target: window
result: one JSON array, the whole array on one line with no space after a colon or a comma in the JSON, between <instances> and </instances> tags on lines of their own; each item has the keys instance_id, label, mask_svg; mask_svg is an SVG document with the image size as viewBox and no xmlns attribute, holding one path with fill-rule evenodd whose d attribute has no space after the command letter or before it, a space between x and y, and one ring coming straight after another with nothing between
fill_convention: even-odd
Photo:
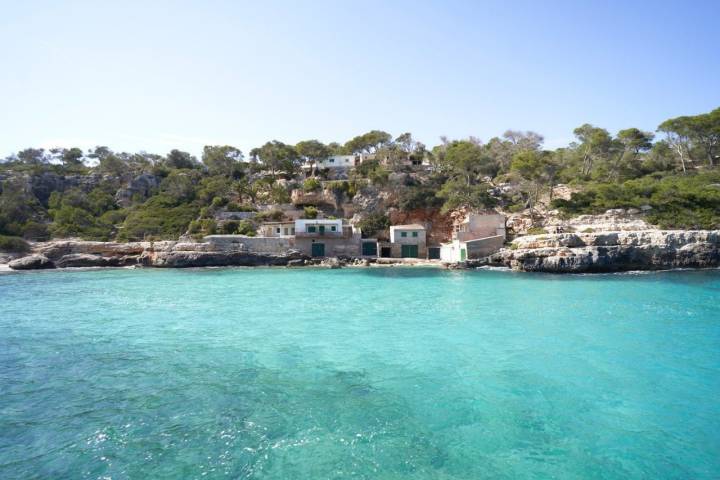
<instances>
[{"instance_id":1,"label":"window","mask_svg":"<svg viewBox=\"0 0 720 480\"><path fill-rule=\"evenodd\" d=\"M280 234L281 230L280 227L277 227L276 229L276 233L279 234Z\"/></svg>"},{"instance_id":2,"label":"window","mask_svg":"<svg viewBox=\"0 0 720 480\"><path fill-rule=\"evenodd\" d=\"M335 159L331 159L333 158L329 159L329 163L334 163Z\"/></svg>"},{"instance_id":3,"label":"window","mask_svg":"<svg viewBox=\"0 0 720 480\"><path fill-rule=\"evenodd\" d=\"M294 235L295 233L295 228L293 227L291 227L291 235Z\"/></svg>"},{"instance_id":4,"label":"window","mask_svg":"<svg viewBox=\"0 0 720 480\"><path fill-rule=\"evenodd\" d=\"M307 229L308 233L315 233L316 231L316 227L314 226L308 226Z\"/></svg>"},{"instance_id":5,"label":"window","mask_svg":"<svg viewBox=\"0 0 720 480\"><path fill-rule=\"evenodd\" d=\"M284 235L288 235L288 228L286 228L288 227L284 228Z\"/></svg>"},{"instance_id":6,"label":"window","mask_svg":"<svg viewBox=\"0 0 720 480\"><path fill-rule=\"evenodd\" d=\"M334 226L331 226L331 231L334 232L336 231L336 226L332 225Z\"/></svg>"},{"instance_id":7,"label":"window","mask_svg":"<svg viewBox=\"0 0 720 480\"><path fill-rule=\"evenodd\" d=\"M418 237L418 232L414 231L413 233L412 231L412 237Z\"/></svg>"},{"instance_id":8,"label":"window","mask_svg":"<svg viewBox=\"0 0 720 480\"><path fill-rule=\"evenodd\" d=\"M407 232L401 232L401 237L407 237Z\"/></svg>"}]
</instances>

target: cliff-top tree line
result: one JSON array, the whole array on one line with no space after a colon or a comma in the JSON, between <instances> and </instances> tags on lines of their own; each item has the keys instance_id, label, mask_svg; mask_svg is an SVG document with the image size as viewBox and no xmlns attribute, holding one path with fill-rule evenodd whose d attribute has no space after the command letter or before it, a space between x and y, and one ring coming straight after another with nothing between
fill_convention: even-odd
<instances>
[{"instance_id":1,"label":"cliff-top tree line","mask_svg":"<svg viewBox=\"0 0 720 480\"><path fill-rule=\"evenodd\" d=\"M76 236L89 239L135 240L149 238L175 238L187 231L200 235L218 230L213 215L220 210L255 210L259 204L287 204L293 188L312 190L325 186L350 199L360 191L370 196L385 188L393 192L393 206L402 210L500 207L507 211L536 210L538 206L557 208L567 215L599 212L609 208L650 207L649 220L666 227L720 228L720 108L705 114L668 119L652 133L631 127L614 133L586 123L574 130L575 141L566 147L553 150L543 149L543 137L535 132L508 131L485 142L475 138L456 140L441 138L441 143L429 149L407 132L396 137L376 129L339 144L310 139L291 145L273 139L245 154L233 146L206 146L200 158L176 149L165 154L115 152L102 145L86 152L78 148L51 149L29 148L7 157L0 165L0 235L36 239ZM300 164L316 164L333 153L372 155L343 180L321 183L329 174L321 169L311 168L313 179L302 178ZM578 190L569 200L552 199L552 185L566 183ZM253 233L251 224L236 222L224 227L227 233ZM366 212L368 219L381 219L385 212ZM414 170L411 163L423 163L428 167Z\"/></svg>"}]
</instances>

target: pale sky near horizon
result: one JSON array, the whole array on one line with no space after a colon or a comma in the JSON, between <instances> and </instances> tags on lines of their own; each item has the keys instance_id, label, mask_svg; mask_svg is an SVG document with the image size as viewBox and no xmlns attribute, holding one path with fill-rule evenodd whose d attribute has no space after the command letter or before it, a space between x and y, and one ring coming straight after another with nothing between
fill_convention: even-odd
<instances>
[{"instance_id":1,"label":"pale sky near horizon","mask_svg":"<svg viewBox=\"0 0 720 480\"><path fill-rule=\"evenodd\" d=\"M534 130L544 135L549 149L571 142L573 129L586 122L615 131L632 126L652 131L666 118L709 111L720 106L720 0L631 2L609 1L362 1L119 1L0 1L0 158L25 147L108 146L114 150L165 153L174 147L199 154L204 144L231 144L246 152L272 138L291 143L310 138L342 142L374 128L398 135L406 131L432 147L443 134L455 139L472 135L486 140L509 129Z\"/></svg>"}]
</instances>

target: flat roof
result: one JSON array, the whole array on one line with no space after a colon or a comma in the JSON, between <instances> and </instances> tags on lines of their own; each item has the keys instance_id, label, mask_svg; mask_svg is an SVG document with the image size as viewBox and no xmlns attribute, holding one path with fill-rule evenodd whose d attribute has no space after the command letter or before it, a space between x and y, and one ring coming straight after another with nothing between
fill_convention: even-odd
<instances>
[{"instance_id":1,"label":"flat roof","mask_svg":"<svg viewBox=\"0 0 720 480\"><path fill-rule=\"evenodd\" d=\"M418 224L408 224L404 225L394 225L389 228L397 230L414 229L420 229L424 230L426 228L422 225Z\"/></svg>"}]
</instances>

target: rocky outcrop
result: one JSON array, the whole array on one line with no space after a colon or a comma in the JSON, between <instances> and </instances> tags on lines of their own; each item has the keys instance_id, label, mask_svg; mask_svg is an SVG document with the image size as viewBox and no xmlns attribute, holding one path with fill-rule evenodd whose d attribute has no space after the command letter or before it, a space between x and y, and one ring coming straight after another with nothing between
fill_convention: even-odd
<instances>
[{"instance_id":1,"label":"rocky outcrop","mask_svg":"<svg viewBox=\"0 0 720 480\"><path fill-rule=\"evenodd\" d=\"M144 201L146 199L159 187L161 178L151 174L144 173L137 176L128 183L127 187L118 189L115 195L116 202L121 206L124 207L131 205L134 200Z\"/></svg>"},{"instance_id":2,"label":"rocky outcrop","mask_svg":"<svg viewBox=\"0 0 720 480\"><path fill-rule=\"evenodd\" d=\"M490 264L507 266L515 270L558 273L591 273L639 270L654 270L678 268L708 268L720 266L720 231L675 231L648 230L644 231L630 231L538 235L521 237L514 240L510 248L503 249L490 257Z\"/></svg>"},{"instance_id":3,"label":"rocky outcrop","mask_svg":"<svg viewBox=\"0 0 720 480\"><path fill-rule=\"evenodd\" d=\"M12 261L8 264L11 269L16 270L25 270L48 269L55 268L54 263L44 255L36 254L26 256Z\"/></svg>"},{"instance_id":4,"label":"rocky outcrop","mask_svg":"<svg viewBox=\"0 0 720 480\"><path fill-rule=\"evenodd\" d=\"M151 246L151 242L131 242L127 243L105 242L73 240L62 240L36 244L35 251L46 256L52 260L58 260L63 257L69 255L82 254L106 257L138 256ZM158 242L159 244L174 243L176 242Z\"/></svg>"},{"instance_id":5,"label":"rocky outcrop","mask_svg":"<svg viewBox=\"0 0 720 480\"><path fill-rule=\"evenodd\" d=\"M60 259L54 262L57 268L99 267L112 267L129 266L138 264L138 257L125 255L121 256L105 256L89 254L77 253L62 256Z\"/></svg>"},{"instance_id":6,"label":"rocky outcrop","mask_svg":"<svg viewBox=\"0 0 720 480\"><path fill-rule=\"evenodd\" d=\"M179 242L174 241L122 243L64 240L35 244L34 254L9 262L9 267L15 270L23 270L47 268L108 267L140 266L168 268L202 267L209 266L286 266L292 261L305 263L309 258L294 249L278 253L256 253L235 249L218 249L209 243Z\"/></svg>"},{"instance_id":7,"label":"rocky outcrop","mask_svg":"<svg viewBox=\"0 0 720 480\"><path fill-rule=\"evenodd\" d=\"M140 261L147 266L167 268L178 268L220 266L245 266L249 267L262 266L287 266L290 261L307 259L300 252L292 251L284 255L252 253L237 251L222 252L177 250L172 250L145 254Z\"/></svg>"}]
</instances>

